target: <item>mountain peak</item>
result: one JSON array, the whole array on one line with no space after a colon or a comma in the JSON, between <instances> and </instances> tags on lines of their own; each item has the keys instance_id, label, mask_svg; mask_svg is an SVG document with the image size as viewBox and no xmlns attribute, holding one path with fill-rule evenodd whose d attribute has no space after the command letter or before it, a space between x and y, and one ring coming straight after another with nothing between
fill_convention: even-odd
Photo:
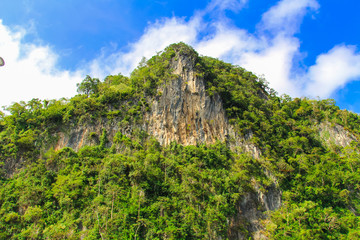
<instances>
[{"instance_id":1,"label":"mountain peak","mask_svg":"<svg viewBox=\"0 0 360 240\"><path fill-rule=\"evenodd\" d=\"M182 42L170 46L147 61L143 61L129 77L119 75L109 76L102 82L87 76L79 86L79 94L68 100L34 100L14 104L7 109L12 115L6 116L0 112L0 233L1 239L33 237L37 239L72 238L133 238L136 231L140 239L250 239L275 239L277 235L296 239L302 238L305 230L307 235L325 239L329 236L339 239L358 238L356 231L360 206L358 199L360 183L356 171L359 162L360 116L340 109L330 100L292 99L288 96L280 97L266 85L266 81L240 67L209 57L199 56L194 49ZM305 221L298 209L303 209L312 221ZM341 222L354 222L355 227L346 224L339 227ZM331 216L335 221L324 221L324 216Z\"/></svg>"},{"instance_id":2,"label":"mountain peak","mask_svg":"<svg viewBox=\"0 0 360 240\"><path fill-rule=\"evenodd\" d=\"M164 49L164 52L173 52L177 55L186 56L192 58L196 58L198 57L198 53L189 45L186 44L182 42L178 42L180 43L175 43L170 45Z\"/></svg>"},{"instance_id":3,"label":"mountain peak","mask_svg":"<svg viewBox=\"0 0 360 240\"><path fill-rule=\"evenodd\" d=\"M166 54L172 53L170 64L174 78L161 87L162 93L160 97L153 100L151 112L147 114L148 123L148 131L158 139L161 144L168 145L170 142L175 141L185 145L194 145L198 143L214 143L216 139L224 141L227 134L227 121L221 101L218 95L211 97L207 94L204 81L204 77L198 74L195 68L196 63L198 59L198 55L195 50L183 43L170 45L164 52Z\"/></svg>"}]
</instances>

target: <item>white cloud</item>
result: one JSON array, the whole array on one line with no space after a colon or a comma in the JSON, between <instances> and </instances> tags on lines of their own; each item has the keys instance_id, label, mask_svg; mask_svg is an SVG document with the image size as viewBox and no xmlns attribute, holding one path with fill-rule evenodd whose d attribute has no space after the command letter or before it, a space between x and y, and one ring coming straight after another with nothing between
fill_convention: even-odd
<instances>
[{"instance_id":1,"label":"white cloud","mask_svg":"<svg viewBox=\"0 0 360 240\"><path fill-rule=\"evenodd\" d=\"M217 8L222 11L223 10L228 10L237 11L244 7L244 5L249 1L247 0L214 0L210 2L206 9L206 12L214 11Z\"/></svg>"},{"instance_id":2,"label":"white cloud","mask_svg":"<svg viewBox=\"0 0 360 240\"><path fill-rule=\"evenodd\" d=\"M299 28L299 26L303 18L309 11L317 10L320 6L316 0L280 0L275 6L271 7L268 11L263 14L261 23L259 27L264 30L268 30L273 31L276 33L280 32L285 33L288 35L293 35Z\"/></svg>"},{"instance_id":3,"label":"white cloud","mask_svg":"<svg viewBox=\"0 0 360 240\"><path fill-rule=\"evenodd\" d=\"M82 76L79 72L75 73L59 70L56 65L57 55L53 52L49 46L45 46L23 43L22 40L26 33L25 29L19 30L13 30L3 25L0 19L0 55L5 61L5 66L0 67L0 106L8 105L13 102L17 102L21 100L30 100L33 98L49 99L73 96L76 92L76 83L82 79Z\"/></svg>"},{"instance_id":4,"label":"white cloud","mask_svg":"<svg viewBox=\"0 0 360 240\"><path fill-rule=\"evenodd\" d=\"M293 68L293 62L296 57L300 55L300 41L292 35L299 30L299 24L306 13L306 9L317 9L318 5L316 1L302 1L283 0L263 14L262 20L258 25L259 31L255 34L250 34L245 30L232 27L226 24L226 20L221 21L215 25L216 29L215 33L209 38L199 42L194 46L200 53L223 59L243 67L259 75L263 75L269 82L271 87L281 93L286 93L295 96L303 95L302 88L302 81L292 74ZM272 35L265 33L264 30L270 30Z\"/></svg>"},{"instance_id":5,"label":"white cloud","mask_svg":"<svg viewBox=\"0 0 360 240\"><path fill-rule=\"evenodd\" d=\"M238 29L229 30L221 20L210 23L204 22L203 17L208 14L221 11L228 9L236 11L242 8L249 0L212 0L204 11L198 11L187 21L183 18L178 17L166 18L159 20L154 23L149 25L140 39L136 42L129 44L130 51L126 52L116 52L110 55L102 54L91 62L90 67L91 76L102 78L109 74L116 74L121 73L127 75L135 68L143 57L149 58L172 43L183 42L191 45L198 50L200 54L216 57L222 57L224 53L233 50L233 46L238 46L241 40L246 45L252 42L245 39L250 36L246 34L244 30ZM216 34L203 37L202 39L198 39L203 30L208 30L215 27Z\"/></svg>"},{"instance_id":6,"label":"white cloud","mask_svg":"<svg viewBox=\"0 0 360 240\"><path fill-rule=\"evenodd\" d=\"M214 0L202 11L197 11L191 19L175 17L162 19L148 25L140 39L128 45L128 51L120 51L103 49L98 57L87 63L78 72L61 71L56 67L57 55L47 46L21 43L26 32L11 30L0 23L0 55L4 57L7 66L0 68L1 91L0 96L0 105L8 104L12 101L28 100L34 97L51 98L67 97L75 94L75 83L80 81L86 75L81 73L88 73L93 77L103 78L107 75L121 73L127 75L135 68L143 56L149 58L170 44L182 41L191 45L201 54L219 58L250 70L259 75L264 75L274 89L280 93L287 93L293 96L330 97L332 93L350 81L360 77L360 56L354 47L346 46L337 46L328 52L318 56L316 64L308 69L298 69L296 62L301 55L300 48L301 41L293 35L298 32L304 16L317 10L320 6L316 0L281 0L262 15L262 19L257 25L257 31L253 34L244 29L238 28L230 24L223 11L229 9L236 12L245 6L247 0Z\"/></svg>"},{"instance_id":7,"label":"white cloud","mask_svg":"<svg viewBox=\"0 0 360 240\"><path fill-rule=\"evenodd\" d=\"M294 96L299 95L300 92L298 90L295 86L295 80L290 80L292 65L292 60L297 52L299 48L299 43L297 39L293 38L285 38L280 36L273 40L272 45L259 52L249 52L244 54L239 65L243 66L244 68L253 72L258 75L263 75L269 81L271 87L275 89L281 93L285 93L290 94Z\"/></svg>"},{"instance_id":8,"label":"white cloud","mask_svg":"<svg viewBox=\"0 0 360 240\"><path fill-rule=\"evenodd\" d=\"M310 67L309 72L307 76L309 81L305 92L312 96L318 96L322 98L330 96L333 92L342 87L348 82L360 78L360 53L356 53L356 48L353 46L348 46L343 45L339 46L336 46L327 53L318 56L317 60L315 65Z\"/></svg>"},{"instance_id":9,"label":"white cloud","mask_svg":"<svg viewBox=\"0 0 360 240\"><path fill-rule=\"evenodd\" d=\"M282 0L263 14L261 22L257 26L258 32L252 35L246 30L229 25L224 14L214 14L218 16L210 22L205 22L205 17L208 13L213 16L215 11L220 12L227 9L238 10L246 4L247 0L228 0L224 1L212 0L204 11L199 11L189 21L175 17L169 19L165 18L148 26L143 35L138 41L129 45L130 52L118 52L109 56L104 55L93 61L91 69L94 75L103 77L107 74L123 73L127 74L137 66L142 56L148 58L172 43L182 41L192 45L200 54L215 57L244 67L248 70L265 77L273 88L281 94L286 93L295 96L312 95L304 90L308 90L305 80L317 82L318 75L307 73L304 69L305 75L294 75L294 61L300 54L300 40L293 36L298 31L303 18L307 13L318 9L319 5L316 0ZM341 85L334 83L333 90ZM329 97L332 91L328 91L325 97Z\"/></svg>"},{"instance_id":10,"label":"white cloud","mask_svg":"<svg viewBox=\"0 0 360 240\"><path fill-rule=\"evenodd\" d=\"M194 46L200 54L211 56L217 58L226 58L230 54L235 54L234 57L239 56L245 51L253 50L257 46L256 40L249 35L245 30L239 29L230 28L222 23L219 23L215 25L216 30L213 36L207 38L197 42ZM229 56L230 60L235 60Z\"/></svg>"},{"instance_id":11,"label":"white cloud","mask_svg":"<svg viewBox=\"0 0 360 240\"><path fill-rule=\"evenodd\" d=\"M126 52L118 52L109 56L103 55L96 59L91 64L91 69L92 75L102 78L109 74L116 74L121 73L127 75L135 68L143 57L149 58L169 45L173 43L181 41L190 44L194 44L198 33L200 29L200 21L198 17L193 18L187 22L183 19L174 17L172 18L166 18L156 22L148 27L142 37L137 42L130 44L130 51Z\"/></svg>"}]
</instances>

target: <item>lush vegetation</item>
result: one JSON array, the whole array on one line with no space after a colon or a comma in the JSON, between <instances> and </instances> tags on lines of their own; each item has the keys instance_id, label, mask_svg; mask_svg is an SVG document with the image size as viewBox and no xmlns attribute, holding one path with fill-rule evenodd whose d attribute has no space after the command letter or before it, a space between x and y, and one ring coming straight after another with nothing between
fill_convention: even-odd
<instances>
[{"instance_id":1,"label":"lush vegetation","mask_svg":"<svg viewBox=\"0 0 360 240\"><path fill-rule=\"evenodd\" d=\"M121 154L115 154L101 146L85 147L77 153L67 147L57 152L48 152L44 158L36 162L14 177L7 180L0 191L2 214L0 225L1 239L41 238L54 239L79 239L82 235L86 239L196 239L211 239L217 235L226 236L227 226L226 219L233 215L236 210L235 204L246 191L250 191L249 179L252 174L265 179L258 166L250 157L233 155L225 146L219 143L213 146L192 146L184 147L174 144L164 149L154 140L150 139L144 143L143 149L134 149L128 148Z\"/></svg>"},{"instance_id":2,"label":"lush vegetation","mask_svg":"<svg viewBox=\"0 0 360 240\"><path fill-rule=\"evenodd\" d=\"M263 220L263 234L272 239L360 239L360 215L360 167L359 144L354 141L350 146L343 148L334 141L326 142L319 137L319 125L340 126L358 139L360 119L358 115L338 108L332 100L293 99L288 96L277 96L276 92L268 87L266 81L240 67L225 63L216 59L200 56L190 47L182 43L172 45L147 61L142 61L129 78L121 75L109 76L103 81L88 76L78 86L79 95L69 99L42 101L38 99L13 104L7 108L8 116L0 111L0 162L2 166L0 174L0 239L216 239L218 235L227 240L234 228L245 236L251 237L247 222L235 223L234 219L239 213L238 205L247 193L254 192L255 182L265 194L276 178L277 187L282 191L282 208L267 214L268 218ZM209 97L218 94L221 98L229 121L239 133L249 138L263 153L258 160L245 153L233 153L225 143L184 147L175 143L165 147L139 128L143 120L143 113L149 111L152 100L161 97L161 88L177 77L172 72L172 63L180 56L187 56L194 64L194 70L197 76L204 79ZM55 151L51 148L56 141L56 133L70 129L77 125L96 124L101 119L116 123L120 129L132 126L132 132L126 135L121 130L110 140L105 129L92 146L85 146L77 152L70 148L65 148Z\"/></svg>"}]
</instances>

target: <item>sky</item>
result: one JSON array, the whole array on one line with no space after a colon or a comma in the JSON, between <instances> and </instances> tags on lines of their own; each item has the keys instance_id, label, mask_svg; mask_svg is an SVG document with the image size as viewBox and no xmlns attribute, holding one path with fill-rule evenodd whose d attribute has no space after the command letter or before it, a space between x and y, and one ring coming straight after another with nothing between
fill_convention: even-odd
<instances>
[{"instance_id":1,"label":"sky","mask_svg":"<svg viewBox=\"0 0 360 240\"><path fill-rule=\"evenodd\" d=\"M192 46L199 54L214 57L244 68L267 80L280 95L287 94L293 97L306 97L316 99L333 98L340 107L360 114L360 13L360 0L196 0L167 1L161 0L36 0L1 1L0 14L0 55L5 61L5 65L0 68L0 106L6 106L22 100L28 101L33 98L48 99L68 98L76 95L76 83L80 82L88 75L102 80L108 75L124 74L129 75L143 57L149 58L169 45L182 41Z\"/></svg>"}]
</instances>

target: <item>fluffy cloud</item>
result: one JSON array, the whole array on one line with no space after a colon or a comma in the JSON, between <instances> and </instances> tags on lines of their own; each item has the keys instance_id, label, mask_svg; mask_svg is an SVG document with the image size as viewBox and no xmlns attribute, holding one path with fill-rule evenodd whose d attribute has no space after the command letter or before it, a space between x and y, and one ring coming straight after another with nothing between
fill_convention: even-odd
<instances>
[{"instance_id":1,"label":"fluffy cloud","mask_svg":"<svg viewBox=\"0 0 360 240\"><path fill-rule=\"evenodd\" d=\"M224 22L219 22L214 25L215 29L215 33L214 34L195 43L194 46L201 54L224 59L232 62L236 62L237 58L242 56L243 52L253 51L257 49L260 44L260 41L249 34L245 30L241 29L234 28L227 26Z\"/></svg>"},{"instance_id":2,"label":"fluffy cloud","mask_svg":"<svg viewBox=\"0 0 360 240\"><path fill-rule=\"evenodd\" d=\"M322 98L330 96L334 90L344 86L348 82L360 78L360 53L356 53L356 48L353 46L339 45L341 46L336 46L327 53L318 56L317 60L315 65L310 67L309 72L307 76L309 81L305 92L312 96L318 96Z\"/></svg>"},{"instance_id":3,"label":"fluffy cloud","mask_svg":"<svg viewBox=\"0 0 360 240\"><path fill-rule=\"evenodd\" d=\"M104 77L107 73L115 74L120 72L126 74L135 68L143 56L148 58L171 43L182 41L191 45L201 54L219 58L237 65L242 66L251 71L266 78L272 87L281 94L286 93L293 96L328 97L340 87L358 76L356 71L347 71L355 68L352 61L359 58L354 49L344 46L335 48L328 53L319 56L318 60L314 66L310 66L308 71L304 69L296 69L296 61L302 54L300 50L300 40L293 35L299 31L300 25L305 15L317 11L320 6L316 0L281 0L262 15L262 19L257 25L257 33L251 34L246 30L231 26L222 11L229 9L235 11L239 10L246 4L248 0L228 0L224 1L214 0L202 11L198 11L189 21L175 17L161 20L149 25L142 36L137 42L130 44L128 52L120 52L110 55L103 55L92 62L91 69L95 76ZM334 71L333 63L334 58L337 58L338 66L342 67L344 73L328 74ZM216 16L210 23L205 21L207 15ZM320 91L312 91L317 88L326 82L326 86Z\"/></svg>"},{"instance_id":4,"label":"fluffy cloud","mask_svg":"<svg viewBox=\"0 0 360 240\"><path fill-rule=\"evenodd\" d=\"M142 58L142 57L149 58L169 45L173 43L182 41L190 44L194 43L198 33L200 30L200 25L199 18L195 17L187 22L183 19L174 17L169 19L165 18L156 22L148 27L141 38L136 42L129 45L129 52L117 52L110 55L103 54L91 62L90 67L90 72L95 76L102 78L109 74L116 74L121 73L127 75L136 67Z\"/></svg>"},{"instance_id":5,"label":"fluffy cloud","mask_svg":"<svg viewBox=\"0 0 360 240\"><path fill-rule=\"evenodd\" d=\"M15 101L26 100L30 100L33 98L52 98L69 97L74 95L76 91L76 82L79 82L83 76L80 72L72 73L73 72L59 70L56 65L57 59L57 55L53 52L49 46L22 43L22 40L27 32L23 29L13 30L3 25L0 19L0 52L1 56L5 61L5 66L0 68L0 106L8 105Z\"/></svg>"},{"instance_id":6,"label":"fluffy cloud","mask_svg":"<svg viewBox=\"0 0 360 240\"><path fill-rule=\"evenodd\" d=\"M299 26L303 18L309 10L312 11L317 10L320 6L316 0L280 0L275 6L271 7L268 11L263 14L261 23L259 25L260 28L264 30L269 30L277 34L280 32L287 35L293 35L299 28Z\"/></svg>"},{"instance_id":7,"label":"fluffy cloud","mask_svg":"<svg viewBox=\"0 0 360 240\"><path fill-rule=\"evenodd\" d=\"M286 93L295 96L301 94L296 87L296 81L290 78L291 74L292 64L292 60L297 52L299 47L299 43L297 39L293 38L285 38L281 36L273 40L271 46L264 49L259 52L251 52L245 53L242 57L239 65L240 65L258 75L262 75L270 82L270 86L281 93Z\"/></svg>"},{"instance_id":8,"label":"fluffy cloud","mask_svg":"<svg viewBox=\"0 0 360 240\"><path fill-rule=\"evenodd\" d=\"M329 52L319 55L315 64L301 69L297 68L299 57L303 55L300 51L300 40L295 36L305 15L315 13L320 7L316 0L281 0L262 15L261 21L257 24L255 33L250 33L246 30L231 25L225 14L225 10L239 11L246 4L248 0L212 0L204 10L198 11L189 19L175 17L161 19L148 25L139 40L127 46L128 51L116 51L103 48L98 57L86 64L77 72L62 71L56 66L57 55L47 46L22 43L25 30L17 31L11 30L0 23L0 53L6 61L6 67L0 68L0 80L2 85L0 96L0 105L8 104L12 101L28 100L34 97L49 98L67 97L75 94L75 83L81 81L87 72L94 77L104 78L106 75L122 73L128 75L137 65L143 56L148 58L162 50L171 43L182 41L193 46L200 54L212 56L243 67L257 74L265 77L272 87L281 94L286 93L293 96L328 97L348 82L360 78L360 56L355 47L343 45L335 46Z\"/></svg>"},{"instance_id":9,"label":"fluffy cloud","mask_svg":"<svg viewBox=\"0 0 360 240\"><path fill-rule=\"evenodd\" d=\"M266 78L272 87L281 94L286 93L293 96L330 97L332 93L350 81L360 77L358 71L358 62L359 56L353 47L343 46L336 46L328 53L320 55L315 65L305 69L296 69L296 61L302 54L300 50L300 40L293 35L299 31L300 25L305 15L316 12L320 7L316 0L282 0L265 12L257 26L257 31L254 35L249 33L244 29L240 29L230 25L224 14L218 14L218 18L209 23L204 21L206 14L213 14L213 11L222 11L228 9L235 11L240 9L248 2L244 0L229 0L223 1L213 0L204 11L198 12L189 22L175 17L150 25L139 41L133 44L130 52L119 56L122 62L121 66L125 66L125 62L130 63L124 72L129 72L138 62L142 55L149 56L162 49L170 43L182 41L192 45L200 54L212 56L242 66L251 71ZM342 71L338 70L340 66Z\"/></svg>"}]
</instances>

